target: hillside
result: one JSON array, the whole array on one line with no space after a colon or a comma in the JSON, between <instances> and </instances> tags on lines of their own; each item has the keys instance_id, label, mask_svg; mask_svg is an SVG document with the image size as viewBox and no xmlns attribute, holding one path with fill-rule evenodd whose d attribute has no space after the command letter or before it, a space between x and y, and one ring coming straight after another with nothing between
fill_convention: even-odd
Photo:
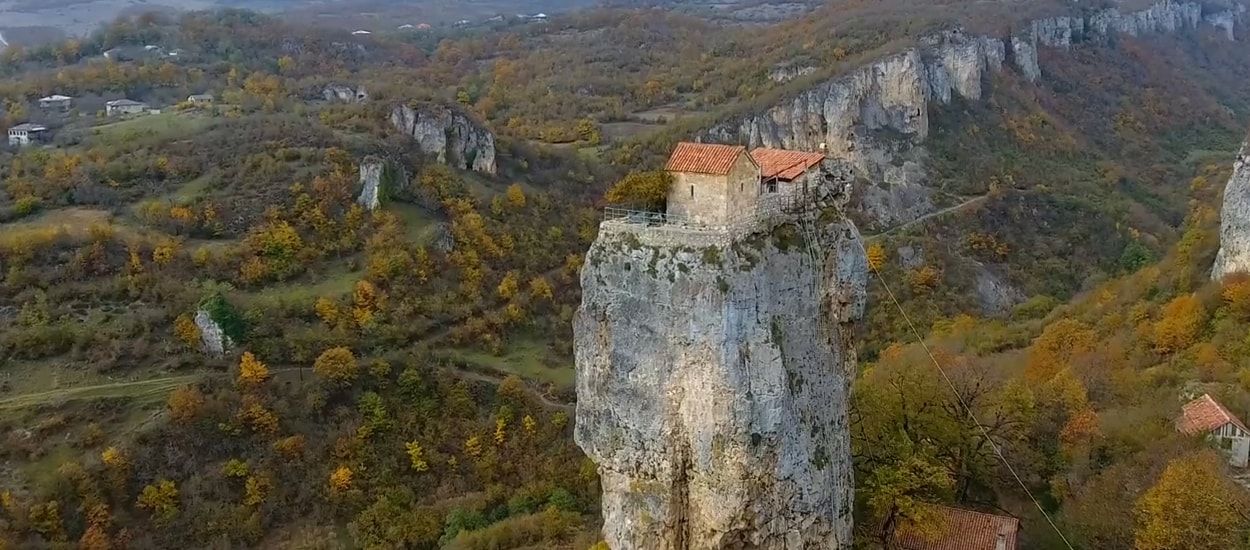
<instances>
[{"instance_id":1,"label":"hillside","mask_svg":"<svg viewBox=\"0 0 1250 550\"><path fill-rule=\"evenodd\" d=\"M1165 32L1110 33L1061 45L1035 33L1038 74L1029 74L1010 38L1071 9L1061 2L846 2L834 2L781 22L710 17L703 6L657 9L629 4L554 17L364 35L236 10L125 18L79 40L0 52L0 130L31 121L50 128L46 142L0 153L0 548L234 547L587 548L600 540L600 478L572 441L573 319L585 252L596 237L605 190L630 173L645 179L678 139L713 138L753 145L766 134L792 147L810 126L850 124L844 144L866 152L851 211L881 279L870 282L850 419L856 480L856 537L865 548L881 541L883 525L924 524L917 503L939 501L1023 518L1023 548L1062 547L944 387L884 293L884 280L932 344L1029 487L1080 548L1133 548L1142 497L1174 459L1210 466L1198 442L1170 435L1180 396L1208 390L1242 416L1248 410L1241 279L1207 282L1218 241L1219 196L1250 119L1250 59L1244 18L1226 2L1192 3L1199 19ZM843 118L821 117L846 86L885 61L915 55L906 102L866 93ZM967 66L942 59L972 41L1004 44L1000 66L942 88L933 75ZM1079 9L1081 17L1150 10L1153 2L1109 2ZM107 101L139 100L155 111L111 117ZM39 107L53 93L74 97L67 112ZM924 131L894 120L892 108L925 119ZM1231 36L1206 15L1240 16ZM924 201L873 203L902 189ZM1215 477L1210 489L1244 497ZM1230 519L1228 532L1244 536L1245 523Z\"/></svg>"}]
</instances>

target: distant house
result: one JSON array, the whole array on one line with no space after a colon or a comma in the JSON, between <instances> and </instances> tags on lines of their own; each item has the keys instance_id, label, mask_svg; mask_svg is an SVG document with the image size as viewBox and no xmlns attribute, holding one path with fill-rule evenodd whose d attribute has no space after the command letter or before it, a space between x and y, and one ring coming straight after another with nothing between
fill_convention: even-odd
<instances>
[{"instance_id":1,"label":"distant house","mask_svg":"<svg viewBox=\"0 0 1250 550\"><path fill-rule=\"evenodd\" d=\"M415 29L415 26L411 24L405 24L398 27L398 30L410 30Z\"/></svg>"},{"instance_id":2,"label":"distant house","mask_svg":"<svg viewBox=\"0 0 1250 550\"><path fill-rule=\"evenodd\" d=\"M1181 416L1175 420L1176 430L1186 435L1195 436L1202 435L1217 444L1225 453L1230 464L1236 467L1245 468L1250 461L1250 431L1245 424L1208 394L1204 395L1182 406Z\"/></svg>"},{"instance_id":3,"label":"distant house","mask_svg":"<svg viewBox=\"0 0 1250 550\"><path fill-rule=\"evenodd\" d=\"M149 107L144 103L127 99L118 99L106 103L106 112L107 116L115 116L144 113Z\"/></svg>"},{"instance_id":4,"label":"distant house","mask_svg":"<svg viewBox=\"0 0 1250 550\"><path fill-rule=\"evenodd\" d=\"M48 135L48 128L42 125L29 123L24 123L11 127L8 131L8 143L12 146L26 146L36 142L44 141Z\"/></svg>"},{"instance_id":5,"label":"distant house","mask_svg":"<svg viewBox=\"0 0 1250 550\"><path fill-rule=\"evenodd\" d=\"M206 94L195 94L188 96L187 101L188 103L200 105L207 104L211 104L215 101L215 97L211 94L204 93Z\"/></svg>"},{"instance_id":6,"label":"distant house","mask_svg":"<svg viewBox=\"0 0 1250 550\"><path fill-rule=\"evenodd\" d=\"M371 35L372 33L371 31L363 30L357 30L352 32L352 35Z\"/></svg>"},{"instance_id":7,"label":"distant house","mask_svg":"<svg viewBox=\"0 0 1250 550\"><path fill-rule=\"evenodd\" d=\"M69 111L72 107L72 98L68 96L56 94L38 99L38 102L41 109L47 111L55 111L64 112Z\"/></svg>"},{"instance_id":8,"label":"distant house","mask_svg":"<svg viewBox=\"0 0 1250 550\"><path fill-rule=\"evenodd\" d=\"M415 27L419 30L428 30L432 28L432 26L428 23L420 23Z\"/></svg>"},{"instance_id":9,"label":"distant house","mask_svg":"<svg viewBox=\"0 0 1250 550\"><path fill-rule=\"evenodd\" d=\"M1017 550L1017 542L1019 527L1019 519L939 505L927 505L937 522L932 529L911 529L901 528L895 531L893 544L890 548L896 550Z\"/></svg>"}]
</instances>

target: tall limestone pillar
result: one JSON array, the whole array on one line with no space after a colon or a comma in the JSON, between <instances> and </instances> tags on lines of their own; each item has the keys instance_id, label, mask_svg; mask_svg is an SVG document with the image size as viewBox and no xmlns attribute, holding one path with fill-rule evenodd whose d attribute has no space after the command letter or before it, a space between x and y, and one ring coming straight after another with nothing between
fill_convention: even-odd
<instances>
[{"instance_id":1,"label":"tall limestone pillar","mask_svg":"<svg viewBox=\"0 0 1250 550\"><path fill-rule=\"evenodd\" d=\"M1226 186L1221 213L1220 249L1213 267L1212 278L1217 280L1232 272L1250 272L1250 138L1242 148L1235 161L1233 174Z\"/></svg>"},{"instance_id":2,"label":"tall limestone pillar","mask_svg":"<svg viewBox=\"0 0 1250 550\"><path fill-rule=\"evenodd\" d=\"M734 232L605 221L588 254L581 276L584 299L574 321L577 375L576 443L597 463L603 484L604 538L614 550L757 548L770 549L840 549L851 545L853 486L847 412L849 385L856 361L850 328L863 312L867 269L857 230L836 208L814 209L802 215L789 215Z\"/></svg>"}]
</instances>

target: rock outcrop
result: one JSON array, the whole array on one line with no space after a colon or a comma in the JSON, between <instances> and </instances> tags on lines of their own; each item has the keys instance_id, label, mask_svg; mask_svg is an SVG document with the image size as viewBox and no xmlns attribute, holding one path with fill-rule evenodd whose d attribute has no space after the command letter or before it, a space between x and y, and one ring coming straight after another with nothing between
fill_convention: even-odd
<instances>
[{"instance_id":1,"label":"rock outcrop","mask_svg":"<svg viewBox=\"0 0 1250 550\"><path fill-rule=\"evenodd\" d=\"M1247 139L1235 161L1233 173L1225 189L1221 215L1220 247L1212 271L1212 278L1217 280L1233 272L1250 272L1250 139Z\"/></svg>"},{"instance_id":2,"label":"rock outcrop","mask_svg":"<svg viewBox=\"0 0 1250 550\"><path fill-rule=\"evenodd\" d=\"M362 86L356 89L343 85L330 85L323 89L323 96L325 100L331 102L354 103L362 103L368 100L369 96L366 89Z\"/></svg>"},{"instance_id":3,"label":"rock outcrop","mask_svg":"<svg viewBox=\"0 0 1250 550\"><path fill-rule=\"evenodd\" d=\"M850 326L863 313L867 264L857 230L843 215L827 213L786 220L743 233L604 221L581 274L583 300L574 321L577 380L576 442L598 466L603 490L604 537L613 550L851 548L852 471L847 414L848 393L855 362Z\"/></svg>"},{"instance_id":4,"label":"rock outcrop","mask_svg":"<svg viewBox=\"0 0 1250 550\"><path fill-rule=\"evenodd\" d=\"M491 132L459 110L439 105L423 105L419 106L399 105L392 110L390 117L392 125L405 134L413 137L422 152L436 157L438 161L458 168L493 174L497 171L495 139Z\"/></svg>"},{"instance_id":5,"label":"rock outcrop","mask_svg":"<svg viewBox=\"0 0 1250 550\"><path fill-rule=\"evenodd\" d=\"M1228 10L1205 14L1199 3L1164 0L1145 10L1127 14L1115 9L1100 10L1087 16L1061 16L1034 21L1004 38L975 36L952 30L922 39L917 46L826 81L768 110L745 115L707 130L702 137L709 141L812 151L825 150L830 156L850 162L869 184L858 189L855 207L869 226L879 229L912 220L933 210L932 191L928 186L923 143L929 132L928 107L930 103L949 103L957 96L971 101L982 98L986 79L1009 63L1030 81L1043 77L1038 55L1039 48L1069 49L1080 43L1105 41L1117 33L1136 35L1193 30L1204 22L1222 28L1231 39L1244 16L1245 6L1238 1Z\"/></svg>"},{"instance_id":6,"label":"rock outcrop","mask_svg":"<svg viewBox=\"0 0 1250 550\"><path fill-rule=\"evenodd\" d=\"M361 187L361 191L357 199L358 204L371 211L376 209L380 204L380 191L385 164L381 159L374 157L368 157L361 162L359 178Z\"/></svg>"},{"instance_id":7,"label":"rock outcrop","mask_svg":"<svg viewBox=\"0 0 1250 550\"><path fill-rule=\"evenodd\" d=\"M220 356L233 346L233 342L223 329L212 317L207 309L199 308L194 317L194 321L200 332L201 340L201 349L204 354L215 356Z\"/></svg>"}]
</instances>

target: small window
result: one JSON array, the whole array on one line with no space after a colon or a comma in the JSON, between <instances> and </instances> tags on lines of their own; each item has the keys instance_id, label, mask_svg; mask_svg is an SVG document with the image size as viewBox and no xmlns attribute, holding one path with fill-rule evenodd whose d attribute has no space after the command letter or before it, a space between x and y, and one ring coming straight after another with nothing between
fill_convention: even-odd
<instances>
[{"instance_id":1,"label":"small window","mask_svg":"<svg viewBox=\"0 0 1250 550\"><path fill-rule=\"evenodd\" d=\"M769 193L776 193L778 188L777 180L773 179L774 180L769 180L766 184L766 191Z\"/></svg>"},{"instance_id":2,"label":"small window","mask_svg":"<svg viewBox=\"0 0 1250 550\"><path fill-rule=\"evenodd\" d=\"M693 198L694 198L694 191L695 193L694 187L692 184L690 187L690 197Z\"/></svg>"},{"instance_id":3,"label":"small window","mask_svg":"<svg viewBox=\"0 0 1250 550\"><path fill-rule=\"evenodd\" d=\"M1231 450L1233 443L1232 439L1228 438L1220 438L1220 447L1224 450Z\"/></svg>"}]
</instances>

